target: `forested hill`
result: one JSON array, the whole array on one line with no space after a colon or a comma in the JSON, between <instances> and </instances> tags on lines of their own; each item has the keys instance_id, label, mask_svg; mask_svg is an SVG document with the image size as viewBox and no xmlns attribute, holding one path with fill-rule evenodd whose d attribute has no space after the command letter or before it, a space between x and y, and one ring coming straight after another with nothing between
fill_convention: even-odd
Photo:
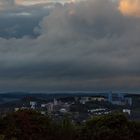
<instances>
[{"instance_id":1,"label":"forested hill","mask_svg":"<svg viewBox=\"0 0 140 140\"><path fill-rule=\"evenodd\" d=\"M0 118L0 140L139 140L140 138L140 122L130 121L122 114L112 114L93 118L84 123L80 124L73 124L67 117L67 115L62 121L58 122L51 120L51 117L41 115L40 113L33 111L29 110L25 110L23 111L19 111Z\"/></svg>"}]
</instances>

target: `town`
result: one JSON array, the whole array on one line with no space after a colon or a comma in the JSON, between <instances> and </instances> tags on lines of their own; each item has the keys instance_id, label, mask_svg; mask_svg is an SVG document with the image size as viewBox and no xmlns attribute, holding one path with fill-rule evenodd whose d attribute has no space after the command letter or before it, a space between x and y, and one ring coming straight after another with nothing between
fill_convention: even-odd
<instances>
[{"instance_id":1,"label":"town","mask_svg":"<svg viewBox=\"0 0 140 140\"><path fill-rule=\"evenodd\" d=\"M115 93L109 92L111 93L103 94L104 93L96 94L68 94L68 96L59 95L51 95L51 98L43 97L42 98L38 95L34 95L30 96L30 95L11 101L5 102L7 103L0 104L0 114L4 116L5 115L10 112L15 112L21 110L34 110L41 113L43 115L49 116L56 121L58 121L64 118L64 117L68 117L72 122L79 123L85 122L87 120L95 116L99 116L109 114L116 112L120 112L126 114L126 115L129 119L136 120L140 120L140 105L139 100L140 102L140 96L131 94Z\"/></svg>"}]
</instances>

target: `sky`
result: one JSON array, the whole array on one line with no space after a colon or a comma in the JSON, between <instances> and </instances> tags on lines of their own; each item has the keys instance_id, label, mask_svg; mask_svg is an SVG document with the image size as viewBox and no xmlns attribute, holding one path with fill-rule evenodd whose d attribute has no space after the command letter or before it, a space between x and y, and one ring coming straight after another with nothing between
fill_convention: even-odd
<instances>
[{"instance_id":1,"label":"sky","mask_svg":"<svg viewBox=\"0 0 140 140\"><path fill-rule=\"evenodd\" d=\"M76 91L115 91L140 92L140 42L140 0L0 0L0 91L20 91L41 92Z\"/></svg>"}]
</instances>

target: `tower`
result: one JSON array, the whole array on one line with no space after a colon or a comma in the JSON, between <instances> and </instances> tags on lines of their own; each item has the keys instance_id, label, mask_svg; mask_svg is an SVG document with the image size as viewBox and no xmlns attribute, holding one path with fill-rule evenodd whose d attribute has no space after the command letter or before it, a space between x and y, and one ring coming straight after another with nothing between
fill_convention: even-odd
<instances>
[{"instance_id":1,"label":"tower","mask_svg":"<svg viewBox=\"0 0 140 140\"><path fill-rule=\"evenodd\" d=\"M112 92L109 92L108 97L108 101L112 103Z\"/></svg>"},{"instance_id":2,"label":"tower","mask_svg":"<svg viewBox=\"0 0 140 140\"><path fill-rule=\"evenodd\" d=\"M54 98L54 105L58 105L58 101Z\"/></svg>"}]
</instances>

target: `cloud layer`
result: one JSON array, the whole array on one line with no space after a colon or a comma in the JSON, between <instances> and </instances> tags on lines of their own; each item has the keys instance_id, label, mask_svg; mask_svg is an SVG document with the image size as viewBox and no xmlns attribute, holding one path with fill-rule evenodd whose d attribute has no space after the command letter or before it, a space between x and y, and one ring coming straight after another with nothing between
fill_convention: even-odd
<instances>
[{"instance_id":1,"label":"cloud layer","mask_svg":"<svg viewBox=\"0 0 140 140\"><path fill-rule=\"evenodd\" d=\"M33 5L39 4L50 3L58 3L58 2L63 4L64 3L69 3L77 1L75 0L15 0L15 4L20 5L26 5L24 6Z\"/></svg>"},{"instance_id":2,"label":"cloud layer","mask_svg":"<svg viewBox=\"0 0 140 140\"><path fill-rule=\"evenodd\" d=\"M13 38L11 37L7 39L4 37L0 37L0 81L1 89L6 90L16 90L45 91L52 90L50 91L71 90L140 90L140 61L139 63L140 55L140 43L139 39L140 33L140 21L139 17L126 16L119 10L118 6L119 4L110 0L103 1L95 0L87 0L86 2L74 3L64 5L56 4L52 10L48 9L44 11L48 13L46 17L43 11L40 17L39 15L39 25L34 26L33 32L38 34L33 39L31 34L17 38ZM31 14L30 18L35 16L28 9ZM37 13L39 13L37 6L31 8L36 8ZM36 15L33 19L37 19ZM23 15L19 16L23 18Z\"/></svg>"}]
</instances>

